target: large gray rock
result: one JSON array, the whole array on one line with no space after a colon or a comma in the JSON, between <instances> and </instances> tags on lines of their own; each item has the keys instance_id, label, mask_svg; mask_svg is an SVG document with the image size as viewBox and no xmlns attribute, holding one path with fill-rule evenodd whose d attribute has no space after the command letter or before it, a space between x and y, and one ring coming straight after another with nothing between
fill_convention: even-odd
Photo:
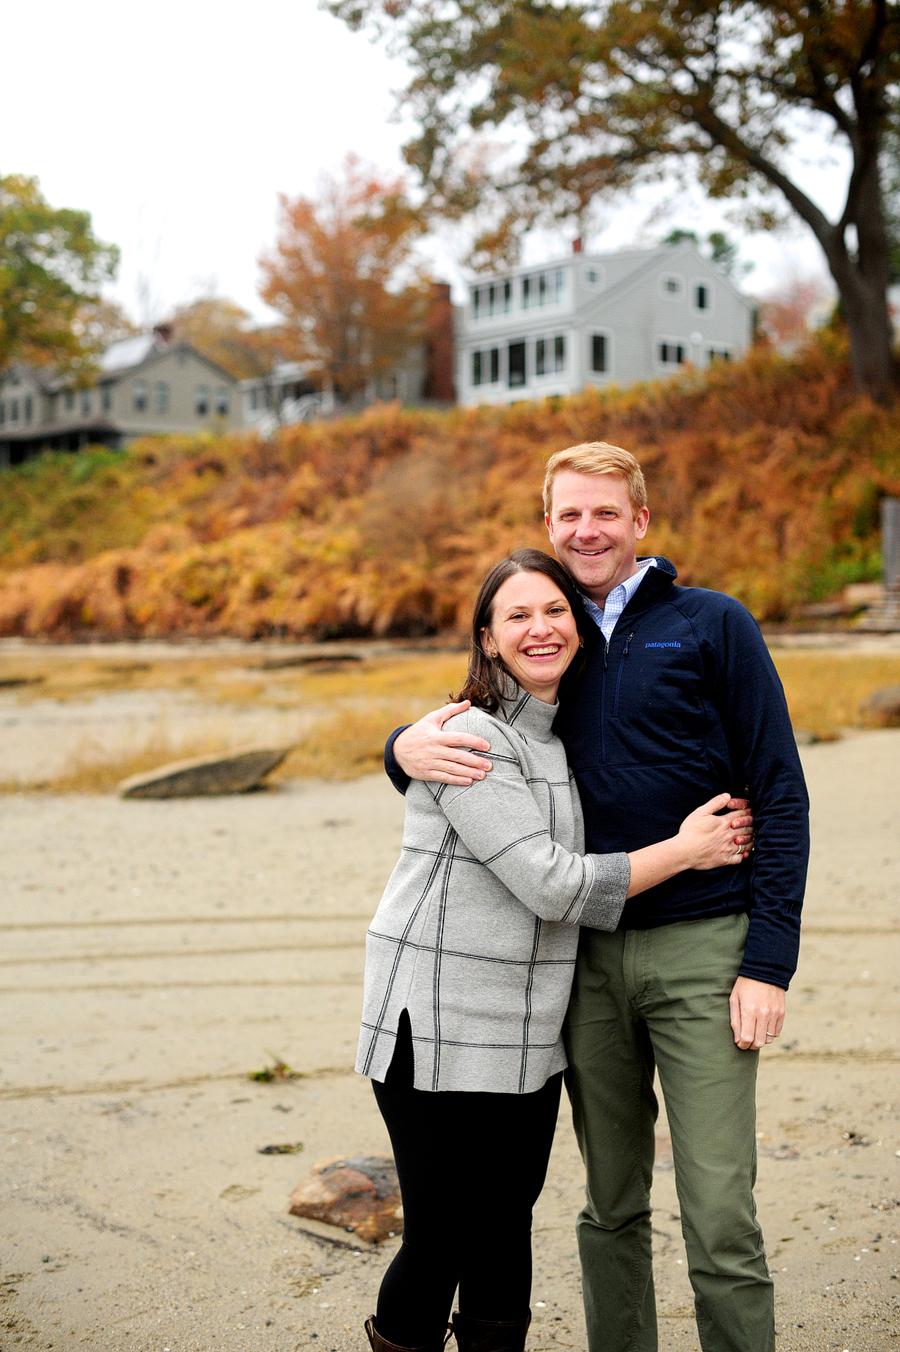
<instances>
[{"instance_id":1,"label":"large gray rock","mask_svg":"<svg viewBox=\"0 0 900 1352\"><path fill-rule=\"evenodd\" d=\"M118 790L121 797L159 799L198 796L211 796L243 792L258 786L265 777L283 761L292 747L258 749L230 755L209 755L165 764L151 771L131 776L120 783Z\"/></svg>"},{"instance_id":2,"label":"large gray rock","mask_svg":"<svg viewBox=\"0 0 900 1352\"><path fill-rule=\"evenodd\" d=\"M860 710L866 717L868 721L882 727L900 727L900 685L889 685L877 689L860 703Z\"/></svg>"}]
</instances>

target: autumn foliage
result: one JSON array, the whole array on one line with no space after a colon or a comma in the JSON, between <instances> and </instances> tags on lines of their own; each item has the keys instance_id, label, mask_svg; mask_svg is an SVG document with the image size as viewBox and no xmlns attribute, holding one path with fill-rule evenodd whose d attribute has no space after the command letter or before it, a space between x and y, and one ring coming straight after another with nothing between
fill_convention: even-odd
<instances>
[{"instance_id":1,"label":"autumn foliage","mask_svg":"<svg viewBox=\"0 0 900 1352\"><path fill-rule=\"evenodd\" d=\"M437 413L382 404L355 418L283 429L269 442L250 438L144 440L123 453L56 454L4 473L0 517L0 633L62 639L81 636L289 636L422 635L465 627L476 585L489 566L512 547L545 542L538 491L546 456L577 441L602 438L635 450L647 471L653 516L647 547L676 561L682 581L730 591L762 619L783 619L798 605L878 574L878 503L882 493L900 494L900 408L886 409L850 392L846 355L828 333L791 359L758 349L745 362L630 391L587 392L565 400Z\"/></svg>"},{"instance_id":2,"label":"autumn foliage","mask_svg":"<svg viewBox=\"0 0 900 1352\"><path fill-rule=\"evenodd\" d=\"M402 179L387 179L362 165L352 154L345 162L341 178L323 177L319 198L280 198L280 230L275 248L260 259L263 278L260 296L285 318L282 336L289 356L306 364L308 374L321 380L339 402L347 405L363 394L369 382L388 373L405 355L419 332L428 288L415 275L411 258L413 244L424 228L423 220L406 198Z\"/></svg>"}]
</instances>

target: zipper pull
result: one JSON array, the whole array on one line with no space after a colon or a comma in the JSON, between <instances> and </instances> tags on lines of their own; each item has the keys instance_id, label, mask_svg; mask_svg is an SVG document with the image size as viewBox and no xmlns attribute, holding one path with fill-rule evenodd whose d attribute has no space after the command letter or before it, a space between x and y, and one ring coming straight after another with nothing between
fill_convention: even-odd
<instances>
[{"instance_id":1,"label":"zipper pull","mask_svg":"<svg viewBox=\"0 0 900 1352\"><path fill-rule=\"evenodd\" d=\"M606 640L604 653L603 668L605 672L608 668L608 658L609 654L610 644L609 640Z\"/></svg>"},{"instance_id":2,"label":"zipper pull","mask_svg":"<svg viewBox=\"0 0 900 1352\"><path fill-rule=\"evenodd\" d=\"M624 647L622 657L627 657L631 641L634 637L636 631L632 631L628 636Z\"/></svg>"}]
</instances>

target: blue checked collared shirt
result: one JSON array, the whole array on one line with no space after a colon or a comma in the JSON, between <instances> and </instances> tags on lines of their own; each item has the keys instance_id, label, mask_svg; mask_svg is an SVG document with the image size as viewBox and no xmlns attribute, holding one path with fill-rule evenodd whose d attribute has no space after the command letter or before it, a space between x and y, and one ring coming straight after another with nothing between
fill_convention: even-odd
<instances>
[{"instance_id":1,"label":"blue checked collared shirt","mask_svg":"<svg viewBox=\"0 0 900 1352\"><path fill-rule=\"evenodd\" d=\"M638 561L638 571L612 590L607 597L604 607L600 607L593 600L581 594L587 613L600 629L608 644L616 625L624 609L641 584L649 567L658 563L654 557Z\"/></svg>"}]
</instances>

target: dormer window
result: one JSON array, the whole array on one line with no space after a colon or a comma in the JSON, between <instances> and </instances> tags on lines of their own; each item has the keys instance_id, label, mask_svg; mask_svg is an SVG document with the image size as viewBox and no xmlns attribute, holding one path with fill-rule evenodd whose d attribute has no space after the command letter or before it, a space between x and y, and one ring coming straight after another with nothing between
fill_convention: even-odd
<instances>
[{"instance_id":1,"label":"dormer window","mask_svg":"<svg viewBox=\"0 0 900 1352\"><path fill-rule=\"evenodd\" d=\"M677 274L662 274L660 284L662 293L665 298L676 301L682 299L684 295L684 278Z\"/></svg>"},{"instance_id":2,"label":"dormer window","mask_svg":"<svg viewBox=\"0 0 900 1352\"><path fill-rule=\"evenodd\" d=\"M148 391L146 382L142 380L136 380L132 386L133 404L134 411L140 413L146 412L148 407Z\"/></svg>"},{"instance_id":3,"label":"dormer window","mask_svg":"<svg viewBox=\"0 0 900 1352\"><path fill-rule=\"evenodd\" d=\"M705 282L699 283L694 283L693 290L693 300L694 308L699 311L709 311L712 307L712 288L710 284Z\"/></svg>"}]
</instances>

